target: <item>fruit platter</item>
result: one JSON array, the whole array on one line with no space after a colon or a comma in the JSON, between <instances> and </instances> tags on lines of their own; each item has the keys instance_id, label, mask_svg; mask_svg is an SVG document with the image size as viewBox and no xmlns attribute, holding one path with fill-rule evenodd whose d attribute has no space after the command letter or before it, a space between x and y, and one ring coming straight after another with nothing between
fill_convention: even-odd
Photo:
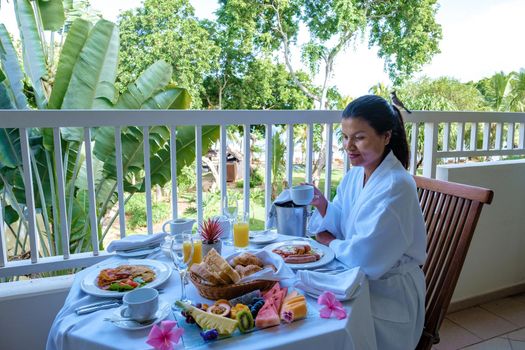
<instances>
[{"instance_id":1,"label":"fruit platter","mask_svg":"<svg viewBox=\"0 0 525 350\"><path fill-rule=\"evenodd\" d=\"M285 287L281 287L279 283L275 283L272 288L264 292L256 290L231 300L221 299L211 304L198 303L194 305L178 301L176 305L181 311L176 314L179 325L185 327L185 346L189 345L188 342L197 345L233 336L240 335L284 324L288 324L309 317L307 303L305 296L296 290L289 290Z\"/></svg>"}]
</instances>

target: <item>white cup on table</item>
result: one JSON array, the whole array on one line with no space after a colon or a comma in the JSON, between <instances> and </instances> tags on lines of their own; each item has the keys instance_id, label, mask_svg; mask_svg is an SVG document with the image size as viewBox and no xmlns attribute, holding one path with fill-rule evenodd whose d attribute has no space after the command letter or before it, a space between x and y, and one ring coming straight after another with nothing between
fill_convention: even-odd
<instances>
[{"instance_id":1,"label":"white cup on table","mask_svg":"<svg viewBox=\"0 0 525 350\"><path fill-rule=\"evenodd\" d=\"M301 185L293 186L291 189L291 197L294 204L299 205L307 205L311 203L314 197L314 187L311 185L303 184L305 185Z\"/></svg>"},{"instance_id":2,"label":"white cup on table","mask_svg":"<svg viewBox=\"0 0 525 350\"><path fill-rule=\"evenodd\" d=\"M153 288L143 287L144 288L139 288L126 293L123 297L123 303L124 305L121 310L121 316L123 317L132 319L139 322L153 319L155 317L158 307L159 294L157 290Z\"/></svg>"}]
</instances>

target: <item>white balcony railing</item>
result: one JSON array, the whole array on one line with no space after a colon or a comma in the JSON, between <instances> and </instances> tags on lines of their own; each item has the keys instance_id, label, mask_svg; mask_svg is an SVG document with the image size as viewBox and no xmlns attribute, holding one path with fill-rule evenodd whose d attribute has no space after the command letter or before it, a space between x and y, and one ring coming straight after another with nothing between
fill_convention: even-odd
<instances>
[{"instance_id":1,"label":"white balcony railing","mask_svg":"<svg viewBox=\"0 0 525 350\"><path fill-rule=\"evenodd\" d=\"M142 127L144 139L149 141L149 128L161 125L168 126L170 131L170 159L172 194L172 213L177 216L177 189L176 126L190 125L195 127L195 154L202 154L202 126L215 125L220 127L219 171L221 197L226 196L226 126L231 125L242 125L244 130L244 170L243 207L248 209L250 194L250 147L249 136L250 125L265 125L265 208L267 214L271 204L271 192L272 126L276 124L287 124L286 180L288 184L292 184L294 139L292 125L303 124L307 126L305 181L312 181L313 148L313 124L325 124L326 160L324 192L328 195L331 189L333 125L340 122L341 111L138 111L0 111L0 128L18 128L20 132L20 141L26 200L24 211L31 255L29 259L8 262L6 231L4 225L0 225L0 278L88 266L108 256L104 251L99 251L99 238L93 167L93 155L91 142L84 143L91 228L90 239L94 250L88 253L70 254L68 249L70 236L65 195L63 155L60 145L61 127L81 127L84 131L84 140L90 140L93 127L114 127L115 140L118 205L121 238L126 235L124 208L124 191L121 129L128 126ZM440 159L525 155L525 113L426 112L414 112L405 116L411 149L411 172L416 174L416 166L421 160L423 175L433 177ZM59 202L55 210L59 210L61 244L65 255L46 257L39 257L40 245L36 222L35 193L33 186L29 134L31 128L53 128L55 164L57 175L56 183ZM144 156L144 163L147 222L148 232L153 233L150 157ZM202 157L196 157L196 196L197 218L201 221L203 214ZM150 142L143 142L144 155L150 154ZM0 223L3 223L2 214L4 208L0 207ZM4 183L4 191L10 184ZM454 150L449 146L455 142ZM464 135L470 135L467 141Z\"/></svg>"}]
</instances>

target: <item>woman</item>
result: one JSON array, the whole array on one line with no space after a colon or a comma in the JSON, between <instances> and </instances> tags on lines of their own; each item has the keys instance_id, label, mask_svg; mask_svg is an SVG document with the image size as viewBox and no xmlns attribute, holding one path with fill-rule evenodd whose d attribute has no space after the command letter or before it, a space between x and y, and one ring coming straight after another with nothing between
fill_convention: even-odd
<instances>
[{"instance_id":1,"label":"woman","mask_svg":"<svg viewBox=\"0 0 525 350\"><path fill-rule=\"evenodd\" d=\"M368 95L354 100L344 110L342 118L342 130L344 147L352 166L338 187L333 203L328 201L316 187L313 204L317 209L310 221L310 232L318 232L315 238L335 251L337 259L350 267L361 267L369 279L372 312L377 340L378 349L415 349L423 329L425 305L425 279L420 267L426 259L426 231L414 180L406 170L408 166L408 147L402 118L399 111L380 96Z\"/></svg>"}]
</instances>

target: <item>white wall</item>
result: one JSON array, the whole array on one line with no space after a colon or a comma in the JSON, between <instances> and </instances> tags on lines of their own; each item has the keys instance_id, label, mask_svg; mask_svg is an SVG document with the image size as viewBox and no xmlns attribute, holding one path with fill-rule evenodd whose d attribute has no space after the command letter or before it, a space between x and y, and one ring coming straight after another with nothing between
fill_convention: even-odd
<instances>
[{"instance_id":1,"label":"white wall","mask_svg":"<svg viewBox=\"0 0 525 350\"><path fill-rule=\"evenodd\" d=\"M72 283L74 276L51 277L34 280L0 284L0 349L4 350L32 349L37 350L44 349L49 331L56 315L63 305Z\"/></svg>"},{"instance_id":2,"label":"white wall","mask_svg":"<svg viewBox=\"0 0 525 350\"><path fill-rule=\"evenodd\" d=\"M525 160L520 160L513 161L447 165L438 166L436 175L438 179L484 187L494 190L494 198L492 204L484 206L465 261L452 301L459 301L506 289L511 289L525 282Z\"/></svg>"}]
</instances>

